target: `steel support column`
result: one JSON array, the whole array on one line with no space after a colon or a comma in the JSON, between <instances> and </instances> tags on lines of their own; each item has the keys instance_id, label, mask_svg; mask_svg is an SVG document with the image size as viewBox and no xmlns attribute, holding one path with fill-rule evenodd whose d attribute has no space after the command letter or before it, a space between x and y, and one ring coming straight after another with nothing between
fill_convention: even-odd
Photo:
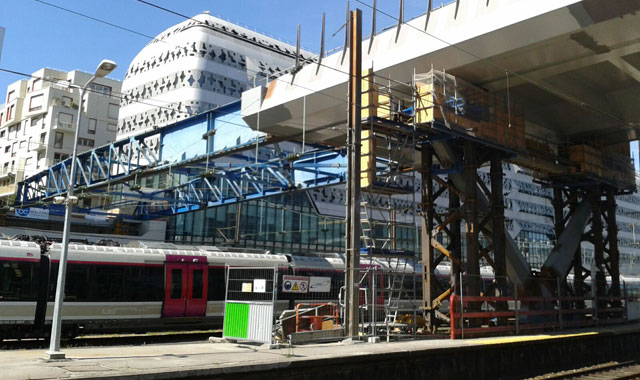
<instances>
[{"instance_id":1,"label":"steel support column","mask_svg":"<svg viewBox=\"0 0 640 380\"><path fill-rule=\"evenodd\" d=\"M574 253L572 263L574 274L574 281L573 285L574 291L574 295L578 297L584 296L585 292L585 283L584 285L585 273L582 257L582 247L578 245ZM567 202L569 206L569 215L563 219L563 226L565 225L566 221L576 209L578 205L578 190L570 190L567 195L568 199ZM585 306L584 301L576 301L576 308L584 308ZM556 239L560 236L558 233Z\"/></svg>"},{"instance_id":2,"label":"steel support column","mask_svg":"<svg viewBox=\"0 0 640 380\"><path fill-rule=\"evenodd\" d=\"M468 290L468 294L474 296L480 294L481 285L480 276L480 255L479 232L479 219L476 184L477 180L477 154L475 144L469 141L464 141L464 175L466 178L467 189L464 189L465 200L464 205L465 211L466 233L467 248L466 253L467 258L466 263L466 268Z\"/></svg>"},{"instance_id":3,"label":"steel support column","mask_svg":"<svg viewBox=\"0 0 640 380\"><path fill-rule=\"evenodd\" d=\"M433 155L431 145L426 145L423 149L421 154L422 182L421 186L422 194L422 219L421 242L422 266L423 279L422 283L423 291L423 311L427 325L427 329L431 332L435 325L433 305L435 285L433 247L431 242L433 235L434 206L433 199Z\"/></svg>"},{"instance_id":4,"label":"steel support column","mask_svg":"<svg viewBox=\"0 0 640 380\"><path fill-rule=\"evenodd\" d=\"M449 224L449 237L450 243L449 243L451 255L451 261L454 262L462 263L461 225L460 219L458 219ZM461 295L461 287L459 275L462 270L460 265L452 265L451 274L451 283L454 284L454 291L457 295ZM456 210L460 209L460 198L457 192L453 191L449 191L449 210ZM449 180L448 183L451 189L453 187L453 181Z\"/></svg>"},{"instance_id":5,"label":"steel support column","mask_svg":"<svg viewBox=\"0 0 640 380\"><path fill-rule=\"evenodd\" d=\"M349 103L348 148L349 152L348 156L349 164L348 168L347 211L346 267L345 280L346 291L345 302L345 324L347 335L353 338L358 337L359 331L359 258L361 243L360 212L361 190L361 96L362 72L361 64L362 58L361 39L362 31L362 11L358 9L350 13L349 33L350 39L350 58Z\"/></svg>"},{"instance_id":6,"label":"steel support column","mask_svg":"<svg viewBox=\"0 0 640 380\"><path fill-rule=\"evenodd\" d=\"M594 249L594 260L596 273L591 274L592 282L595 277L596 285L596 293L597 297L606 297L606 278L605 271L604 248L602 214L601 190L599 186L589 190L589 198L592 209L591 232L591 238ZM605 307L605 304L601 305L598 301L598 308Z\"/></svg>"},{"instance_id":7,"label":"steel support column","mask_svg":"<svg viewBox=\"0 0 640 380\"><path fill-rule=\"evenodd\" d=\"M616 297L620 297L620 277L619 260L618 237L618 232L616 216L616 207L615 190L610 188L606 190L606 204L605 208L606 212L608 256L608 264L609 274L611 277L611 296Z\"/></svg>"},{"instance_id":8,"label":"steel support column","mask_svg":"<svg viewBox=\"0 0 640 380\"><path fill-rule=\"evenodd\" d=\"M507 283L506 278L505 234L504 211L503 182L502 157L501 153L496 151L491 156L490 176L491 182L491 207L493 228L492 231L493 257L495 266L494 269L498 287L504 295Z\"/></svg>"}]
</instances>

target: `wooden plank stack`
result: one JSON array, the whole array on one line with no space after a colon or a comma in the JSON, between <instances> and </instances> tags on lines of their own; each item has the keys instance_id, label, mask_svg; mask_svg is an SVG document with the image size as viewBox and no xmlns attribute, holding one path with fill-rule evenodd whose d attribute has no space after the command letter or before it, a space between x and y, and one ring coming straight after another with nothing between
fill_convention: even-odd
<instances>
[{"instance_id":1,"label":"wooden plank stack","mask_svg":"<svg viewBox=\"0 0 640 380\"><path fill-rule=\"evenodd\" d=\"M569 160L577 166L572 170L577 173L591 174L627 187L634 187L635 181L635 175L633 166L630 159L629 145L626 143L598 149L584 144L570 146L568 150L569 154Z\"/></svg>"},{"instance_id":2,"label":"wooden plank stack","mask_svg":"<svg viewBox=\"0 0 640 380\"><path fill-rule=\"evenodd\" d=\"M424 82L417 82L417 104L415 116L415 121L419 128L431 128L431 123L440 122L456 131L516 150L521 151L526 150L525 129L525 123L522 114L516 111L513 106L508 108L505 100L455 78L436 71L433 71L425 77Z\"/></svg>"}]
</instances>

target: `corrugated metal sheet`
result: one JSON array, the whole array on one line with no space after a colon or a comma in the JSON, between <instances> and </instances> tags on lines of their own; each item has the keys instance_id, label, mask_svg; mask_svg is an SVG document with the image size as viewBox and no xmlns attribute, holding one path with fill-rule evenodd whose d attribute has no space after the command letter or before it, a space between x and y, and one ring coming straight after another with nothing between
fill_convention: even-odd
<instances>
[{"instance_id":1,"label":"corrugated metal sheet","mask_svg":"<svg viewBox=\"0 0 640 380\"><path fill-rule=\"evenodd\" d=\"M272 303L266 303L250 302L250 303L247 339L253 341L267 343L271 342L273 323L273 307Z\"/></svg>"}]
</instances>

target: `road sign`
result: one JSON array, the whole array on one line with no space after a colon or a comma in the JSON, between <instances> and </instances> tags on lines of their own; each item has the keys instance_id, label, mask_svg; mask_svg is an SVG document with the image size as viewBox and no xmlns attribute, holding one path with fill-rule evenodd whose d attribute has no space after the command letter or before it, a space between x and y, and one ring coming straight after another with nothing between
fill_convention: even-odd
<instances>
[{"instance_id":1,"label":"road sign","mask_svg":"<svg viewBox=\"0 0 640 380\"><path fill-rule=\"evenodd\" d=\"M284 275L283 280L282 291L285 293L307 293L309 288L309 277L305 276L294 276Z\"/></svg>"}]
</instances>

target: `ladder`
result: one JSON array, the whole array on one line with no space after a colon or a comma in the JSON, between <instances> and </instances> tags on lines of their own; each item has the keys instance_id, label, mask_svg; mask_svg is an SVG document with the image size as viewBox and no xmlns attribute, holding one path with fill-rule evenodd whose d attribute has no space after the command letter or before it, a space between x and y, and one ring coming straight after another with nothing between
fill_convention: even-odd
<instances>
[{"instance_id":1,"label":"ladder","mask_svg":"<svg viewBox=\"0 0 640 380\"><path fill-rule=\"evenodd\" d=\"M362 201L360 205L361 219L361 239L366 249L372 250L376 249L375 240L372 236L373 225L371 221L367 206L369 204L365 201Z\"/></svg>"},{"instance_id":2,"label":"ladder","mask_svg":"<svg viewBox=\"0 0 640 380\"><path fill-rule=\"evenodd\" d=\"M409 295L405 286L405 280L408 266L406 259L395 258L389 258L388 261L390 272L388 286L386 287L387 297L385 304L385 324L387 331L387 336L390 336L397 319L403 294Z\"/></svg>"}]
</instances>

